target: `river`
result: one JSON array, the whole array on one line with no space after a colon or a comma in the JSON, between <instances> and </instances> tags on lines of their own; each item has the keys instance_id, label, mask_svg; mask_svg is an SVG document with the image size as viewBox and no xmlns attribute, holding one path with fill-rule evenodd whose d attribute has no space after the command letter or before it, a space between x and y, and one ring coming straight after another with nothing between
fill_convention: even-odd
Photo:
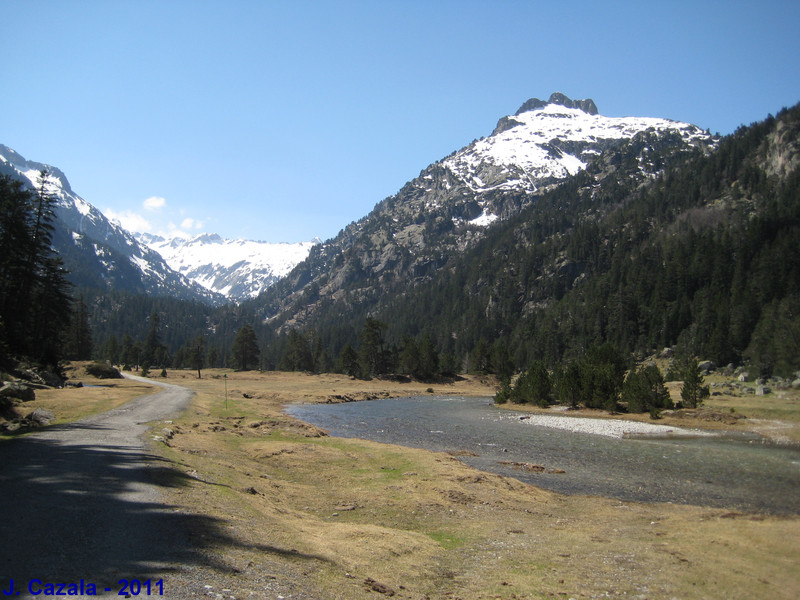
<instances>
[{"instance_id":1,"label":"river","mask_svg":"<svg viewBox=\"0 0 800 600\"><path fill-rule=\"evenodd\" d=\"M290 405L286 411L297 418L328 430L334 436L365 439L438 451L455 452L465 463L480 469L511 477L558 492L612 497L620 500L693 504L776 514L800 514L800 449L769 443L753 435L720 435L697 437L657 439L626 439L566 431L527 423L519 418L523 413L496 409L489 398L433 397L426 396L326 405ZM520 465L532 465L543 469L532 471Z\"/></svg>"}]
</instances>

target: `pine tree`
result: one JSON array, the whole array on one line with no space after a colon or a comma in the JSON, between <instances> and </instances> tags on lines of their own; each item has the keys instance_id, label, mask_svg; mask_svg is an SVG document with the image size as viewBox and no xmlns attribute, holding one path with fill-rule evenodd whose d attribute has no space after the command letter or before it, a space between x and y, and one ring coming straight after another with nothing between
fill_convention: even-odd
<instances>
[{"instance_id":1,"label":"pine tree","mask_svg":"<svg viewBox=\"0 0 800 600\"><path fill-rule=\"evenodd\" d=\"M280 369L287 371L305 371L309 372L314 370L314 361L307 339L299 332L294 328L289 331L287 349L280 363Z\"/></svg>"},{"instance_id":2,"label":"pine tree","mask_svg":"<svg viewBox=\"0 0 800 600\"><path fill-rule=\"evenodd\" d=\"M634 413L649 412L654 415L660 409L672 407L672 403L664 383L664 379L656 365L648 365L630 372L622 386L621 400L627 404L628 412Z\"/></svg>"},{"instance_id":3,"label":"pine tree","mask_svg":"<svg viewBox=\"0 0 800 600\"><path fill-rule=\"evenodd\" d=\"M512 391L511 397L512 401L520 403L534 403L541 407L547 407L550 402L552 390L552 381L548 372L543 362L538 360L532 363L527 371L521 375Z\"/></svg>"},{"instance_id":4,"label":"pine tree","mask_svg":"<svg viewBox=\"0 0 800 600\"><path fill-rule=\"evenodd\" d=\"M212 347L208 350L207 363L209 368L216 368L218 365L218 351L216 347Z\"/></svg>"},{"instance_id":5,"label":"pine tree","mask_svg":"<svg viewBox=\"0 0 800 600\"><path fill-rule=\"evenodd\" d=\"M49 173L41 171L38 190L34 193L7 177L0 177L0 322L7 349L5 359L10 355L25 356L46 366L55 366L63 356L65 334L71 319L71 291L62 262L52 248L52 239L55 199L48 190Z\"/></svg>"},{"instance_id":6,"label":"pine tree","mask_svg":"<svg viewBox=\"0 0 800 600\"><path fill-rule=\"evenodd\" d=\"M166 349L161 340L160 333L161 319L159 313L154 311L149 318L149 329L142 350L141 363L148 367L157 366L164 368L168 361L168 357Z\"/></svg>"},{"instance_id":7,"label":"pine tree","mask_svg":"<svg viewBox=\"0 0 800 600\"><path fill-rule=\"evenodd\" d=\"M440 362L439 354L430 336L426 333L422 338L419 344L420 359L417 373L417 377L422 380L431 380L439 374Z\"/></svg>"},{"instance_id":8,"label":"pine tree","mask_svg":"<svg viewBox=\"0 0 800 600\"><path fill-rule=\"evenodd\" d=\"M420 351L416 342L413 338L405 336L403 340L400 353L399 366L400 372L410 375L415 375L419 372L420 364Z\"/></svg>"},{"instance_id":9,"label":"pine tree","mask_svg":"<svg viewBox=\"0 0 800 600\"><path fill-rule=\"evenodd\" d=\"M691 359L684 359L681 370L683 377L683 386L681 392L681 397L686 406L693 408L697 408L710 394L709 387L703 385L704 378L700 371L697 360Z\"/></svg>"},{"instance_id":10,"label":"pine tree","mask_svg":"<svg viewBox=\"0 0 800 600\"><path fill-rule=\"evenodd\" d=\"M370 378L387 372L388 366L388 361L383 333L387 328L387 324L376 319L368 317L365 321L360 337L361 341L361 346L359 355L362 372L362 376L366 378Z\"/></svg>"},{"instance_id":11,"label":"pine tree","mask_svg":"<svg viewBox=\"0 0 800 600\"><path fill-rule=\"evenodd\" d=\"M69 360L89 360L92 356L93 346L92 335L88 318L88 309L82 295L75 304L75 308L67 337L67 348L66 355Z\"/></svg>"},{"instance_id":12,"label":"pine tree","mask_svg":"<svg viewBox=\"0 0 800 600\"><path fill-rule=\"evenodd\" d=\"M357 351L350 344L346 344L342 349L339 358L340 370L344 373L351 377L356 377L359 375L360 371L359 357Z\"/></svg>"},{"instance_id":13,"label":"pine tree","mask_svg":"<svg viewBox=\"0 0 800 600\"><path fill-rule=\"evenodd\" d=\"M205 360L205 354L206 340L204 336L199 336L191 340L187 359L191 368L197 371L198 380L201 378L201 369L203 368Z\"/></svg>"},{"instance_id":14,"label":"pine tree","mask_svg":"<svg viewBox=\"0 0 800 600\"><path fill-rule=\"evenodd\" d=\"M237 370L244 371L249 369L251 365L254 366L258 364L258 359L260 355L256 334L252 326L248 325L244 325L238 331L231 350L234 365Z\"/></svg>"},{"instance_id":15,"label":"pine tree","mask_svg":"<svg viewBox=\"0 0 800 600\"><path fill-rule=\"evenodd\" d=\"M115 365L119 364L121 356L119 344L116 335L111 335L103 346L101 353L101 357L106 359L110 364Z\"/></svg>"}]
</instances>

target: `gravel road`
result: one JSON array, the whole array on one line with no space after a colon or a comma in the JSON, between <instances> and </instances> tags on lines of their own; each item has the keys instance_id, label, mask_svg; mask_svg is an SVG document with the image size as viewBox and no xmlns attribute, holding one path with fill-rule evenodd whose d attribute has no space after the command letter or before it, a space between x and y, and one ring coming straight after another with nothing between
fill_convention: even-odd
<instances>
[{"instance_id":1,"label":"gravel road","mask_svg":"<svg viewBox=\"0 0 800 600\"><path fill-rule=\"evenodd\" d=\"M161 490L199 484L175 464L151 452L146 432L153 424L177 415L188 406L194 393L186 388L136 377L131 378L161 387L161 391L140 397L118 408L66 425L52 427L0 445L0 596L27 598L67 594L72 598L159 596L179 600L202 597L230 600L236 598L276 598L316 600L294 569L273 558L274 548L251 545L233 536L229 523L163 503ZM255 564L238 565L219 548L255 550L264 557ZM138 581L125 590L125 582Z\"/></svg>"},{"instance_id":2,"label":"gravel road","mask_svg":"<svg viewBox=\"0 0 800 600\"><path fill-rule=\"evenodd\" d=\"M148 451L144 435L150 423L176 414L188 406L193 392L177 386L158 384L164 389L156 393L140 397L120 407L68 425L51 427L0 446L0 593L8 592L12 579L15 591L27 597L29 580L40 580L33 591L45 593L47 583L79 583L84 580L84 591L92 596L87 584L92 583L97 587L97 595L116 595L120 588L119 580L125 578L146 579L160 573L180 557L175 542L186 536L187 526L201 523L183 523L186 516L158 503L158 485L179 485L182 473Z\"/></svg>"}]
</instances>

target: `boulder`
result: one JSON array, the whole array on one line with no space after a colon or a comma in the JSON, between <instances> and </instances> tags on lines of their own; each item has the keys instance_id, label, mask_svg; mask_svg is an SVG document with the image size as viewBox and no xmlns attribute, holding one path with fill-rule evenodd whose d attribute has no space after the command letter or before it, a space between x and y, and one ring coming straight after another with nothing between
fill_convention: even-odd
<instances>
[{"instance_id":1,"label":"boulder","mask_svg":"<svg viewBox=\"0 0 800 600\"><path fill-rule=\"evenodd\" d=\"M60 388L63 386L64 380L56 374L46 369L40 369L25 369L23 372L22 377L31 381L31 382L53 388Z\"/></svg>"},{"instance_id":2,"label":"boulder","mask_svg":"<svg viewBox=\"0 0 800 600\"><path fill-rule=\"evenodd\" d=\"M38 408L25 417L25 419L35 425L44 426L48 425L55 420L55 414L50 409Z\"/></svg>"},{"instance_id":3,"label":"boulder","mask_svg":"<svg viewBox=\"0 0 800 600\"><path fill-rule=\"evenodd\" d=\"M738 377L738 381L741 382L747 382L749 378L749 373L745 372L742 372Z\"/></svg>"},{"instance_id":4,"label":"boulder","mask_svg":"<svg viewBox=\"0 0 800 600\"><path fill-rule=\"evenodd\" d=\"M769 394L772 390L768 387L764 385L758 385L755 390L755 394L761 396Z\"/></svg>"},{"instance_id":5,"label":"boulder","mask_svg":"<svg viewBox=\"0 0 800 600\"><path fill-rule=\"evenodd\" d=\"M660 358L665 359L673 358L674 356L674 351L673 349L669 347L665 347L661 352L660 354Z\"/></svg>"},{"instance_id":6,"label":"boulder","mask_svg":"<svg viewBox=\"0 0 800 600\"><path fill-rule=\"evenodd\" d=\"M35 399L35 392L28 385L18 382L6 382L0 389L0 398L13 398L25 401L31 401Z\"/></svg>"},{"instance_id":7,"label":"boulder","mask_svg":"<svg viewBox=\"0 0 800 600\"><path fill-rule=\"evenodd\" d=\"M712 371L716 370L716 364L712 361L707 360L698 362L698 369L702 371L706 374Z\"/></svg>"}]
</instances>

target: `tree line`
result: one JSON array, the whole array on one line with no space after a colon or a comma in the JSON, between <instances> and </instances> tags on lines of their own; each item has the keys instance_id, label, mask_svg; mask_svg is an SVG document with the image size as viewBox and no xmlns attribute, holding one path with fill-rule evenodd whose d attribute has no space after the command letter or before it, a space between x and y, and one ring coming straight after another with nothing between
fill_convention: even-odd
<instances>
[{"instance_id":1,"label":"tree line","mask_svg":"<svg viewBox=\"0 0 800 600\"><path fill-rule=\"evenodd\" d=\"M37 188L33 190L7 176L0 176L0 366L11 370L21 360L57 370L60 359L80 351L79 345L87 338L71 329L78 329L88 321L74 323L72 289L62 262L52 248L55 198L48 189L49 174L42 170ZM80 305L77 319L84 319L87 315L80 312Z\"/></svg>"},{"instance_id":2,"label":"tree line","mask_svg":"<svg viewBox=\"0 0 800 600\"><path fill-rule=\"evenodd\" d=\"M580 406L606 410L610 412L649 413L654 418L659 418L661 410L677 408L697 408L710 393L696 359L684 357L675 360L666 375L668 380L682 380L681 400L677 406L672 401L665 384L666 378L654 363L633 366L629 358L610 343L590 347L581 358L558 364L550 371L542 360L536 360L513 381L506 377L494 399L499 404L510 402L521 404L534 404L543 408L557 403L574 409Z\"/></svg>"}]
</instances>

